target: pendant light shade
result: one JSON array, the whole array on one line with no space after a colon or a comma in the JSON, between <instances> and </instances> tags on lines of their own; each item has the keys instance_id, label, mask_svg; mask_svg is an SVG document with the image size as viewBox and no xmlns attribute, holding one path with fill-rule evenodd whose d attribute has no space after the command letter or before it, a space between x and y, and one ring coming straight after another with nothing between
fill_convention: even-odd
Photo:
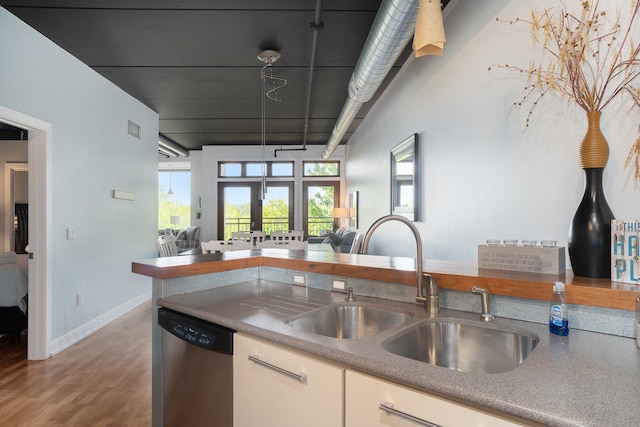
<instances>
[{"instance_id":1,"label":"pendant light shade","mask_svg":"<svg viewBox=\"0 0 640 427\"><path fill-rule=\"evenodd\" d=\"M169 173L170 185L169 192L168 190L167 195L172 195L174 194L172 190L172 181L171 170Z\"/></svg>"}]
</instances>

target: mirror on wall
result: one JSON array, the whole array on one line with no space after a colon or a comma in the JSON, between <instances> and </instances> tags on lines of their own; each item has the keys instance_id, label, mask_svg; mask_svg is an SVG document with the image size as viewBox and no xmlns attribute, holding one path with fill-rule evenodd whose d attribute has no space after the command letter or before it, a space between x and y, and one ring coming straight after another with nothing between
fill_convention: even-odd
<instances>
[{"instance_id":1,"label":"mirror on wall","mask_svg":"<svg viewBox=\"0 0 640 427\"><path fill-rule=\"evenodd\" d=\"M418 135L414 134L409 137L391 149L391 214L401 215L413 221L417 221L419 217L419 195L420 193L418 175L419 171L418 152Z\"/></svg>"}]
</instances>

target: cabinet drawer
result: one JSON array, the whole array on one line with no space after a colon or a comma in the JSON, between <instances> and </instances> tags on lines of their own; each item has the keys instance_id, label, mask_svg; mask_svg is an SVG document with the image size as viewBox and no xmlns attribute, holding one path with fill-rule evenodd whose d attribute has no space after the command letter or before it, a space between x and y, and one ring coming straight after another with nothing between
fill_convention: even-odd
<instances>
[{"instance_id":1,"label":"cabinet drawer","mask_svg":"<svg viewBox=\"0 0 640 427\"><path fill-rule=\"evenodd\" d=\"M346 385L345 390L346 427L371 427L376 426L399 427L434 426L451 427L487 427L509 427L526 425L456 403L357 372L346 370Z\"/></svg>"},{"instance_id":2,"label":"cabinet drawer","mask_svg":"<svg viewBox=\"0 0 640 427\"><path fill-rule=\"evenodd\" d=\"M302 353L294 351L238 333L234 337L234 427L272 426L277 427L317 426L322 427L343 426L344 382L344 369Z\"/></svg>"}]
</instances>

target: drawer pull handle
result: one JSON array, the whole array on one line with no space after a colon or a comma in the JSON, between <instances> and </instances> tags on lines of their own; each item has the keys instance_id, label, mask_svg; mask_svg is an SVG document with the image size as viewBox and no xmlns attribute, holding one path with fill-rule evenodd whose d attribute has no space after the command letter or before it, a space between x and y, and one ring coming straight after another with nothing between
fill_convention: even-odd
<instances>
[{"instance_id":1,"label":"drawer pull handle","mask_svg":"<svg viewBox=\"0 0 640 427\"><path fill-rule=\"evenodd\" d=\"M383 410L389 414L398 416L399 417L410 421L423 426L430 427L441 427L440 425L432 423L422 419L401 411L394 409L394 405L390 402L387 402L379 404L379 409Z\"/></svg>"},{"instance_id":2,"label":"drawer pull handle","mask_svg":"<svg viewBox=\"0 0 640 427\"><path fill-rule=\"evenodd\" d=\"M258 364L272 369L276 371L296 379L301 382L305 383L307 379L307 375L305 373L297 374L262 360L260 358L258 355L248 355L248 359Z\"/></svg>"}]
</instances>

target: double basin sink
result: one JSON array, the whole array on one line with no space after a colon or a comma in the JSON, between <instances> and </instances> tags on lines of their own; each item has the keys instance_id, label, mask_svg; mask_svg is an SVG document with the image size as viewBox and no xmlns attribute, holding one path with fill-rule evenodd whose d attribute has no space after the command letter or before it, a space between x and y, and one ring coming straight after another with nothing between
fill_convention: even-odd
<instances>
[{"instance_id":1,"label":"double basin sink","mask_svg":"<svg viewBox=\"0 0 640 427\"><path fill-rule=\"evenodd\" d=\"M534 334L523 331L518 332L483 322L452 318L436 318L423 320L391 337L382 343L383 348L390 353L429 364L457 371L479 373L499 373L509 371L519 366L535 348L539 340ZM360 339L373 336L404 324L412 319L412 315L405 312L367 305L350 303L352 304L336 304L321 308L297 317L287 322L290 327L305 332L338 339Z\"/></svg>"}]
</instances>

